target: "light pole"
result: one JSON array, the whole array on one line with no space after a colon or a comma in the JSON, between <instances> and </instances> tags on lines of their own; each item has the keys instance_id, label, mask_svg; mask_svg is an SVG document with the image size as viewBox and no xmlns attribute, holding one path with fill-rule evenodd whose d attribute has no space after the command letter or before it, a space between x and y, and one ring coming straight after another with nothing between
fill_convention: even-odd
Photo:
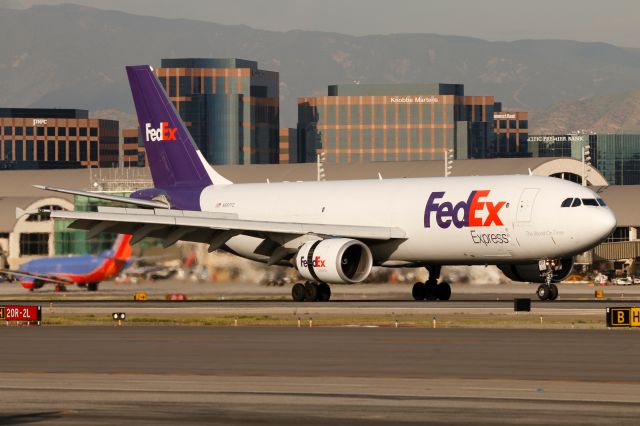
<instances>
[{"instance_id":1,"label":"light pole","mask_svg":"<svg viewBox=\"0 0 640 426\"><path fill-rule=\"evenodd\" d=\"M317 181L325 181L326 177L324 168L324 164L326 157L326 153L322 150L317 156Z\"/></svg>"},{"instance_id":2,"label":"light pole","mask_svg":"<svg viewBox=\"0 0 640 426\"><path fill-rule=\"evenodd\" d=\"M448 149L444 148L444 176L447 177L451 175L452 171L454 156L454 151L452 148Z\"/></svg>"},{"instance_id":3,"label":"light pole","mask_svg":"<svg viewBox=\"0 0 640 426\"><path fill-rule=\"evenodd\" d=\"M587 169L590 165L590 159L591 161L590 152L590 146L585 144L582 148L582 164L583 168L582 173L582 184L583 186L587 186L587 178L588 176Z\"/></svg>"}]
</instances>

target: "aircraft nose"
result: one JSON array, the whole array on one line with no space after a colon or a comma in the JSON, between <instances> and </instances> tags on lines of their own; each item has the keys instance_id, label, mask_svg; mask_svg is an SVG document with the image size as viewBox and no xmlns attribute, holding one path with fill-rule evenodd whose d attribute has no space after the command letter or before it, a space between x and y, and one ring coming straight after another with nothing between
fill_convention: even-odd
<instances>
[{"instance_id":1,"label":"aircraft nose","mask_svg":"<svg viewBox=\"0 0 640 426\"><path fill-rule=\"evenodd\" d=\"M598 235L600 240L604 240L608 236L615 230L617 223L616 218L612 210L608 208L603 208L598 211L597 217L595 217L592 225L594 230Z\"/></svg>"}]
</instances>

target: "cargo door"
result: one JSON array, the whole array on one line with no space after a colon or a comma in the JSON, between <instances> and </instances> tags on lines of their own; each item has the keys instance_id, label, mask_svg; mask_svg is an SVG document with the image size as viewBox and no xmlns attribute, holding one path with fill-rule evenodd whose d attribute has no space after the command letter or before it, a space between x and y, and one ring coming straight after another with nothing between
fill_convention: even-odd
<instances>
[{"instance_id":1,"label":"cargo door","mask_svg":"<svg viewBox=\"0 0 640 426\"><path fill-rule=\"evenodd\" d=\"M517 212L517 222L530 222L532 217L532 212L535 200L539 191L539 188L525 188L522 192L518 203Z\"/></svg>"}]
</instances>

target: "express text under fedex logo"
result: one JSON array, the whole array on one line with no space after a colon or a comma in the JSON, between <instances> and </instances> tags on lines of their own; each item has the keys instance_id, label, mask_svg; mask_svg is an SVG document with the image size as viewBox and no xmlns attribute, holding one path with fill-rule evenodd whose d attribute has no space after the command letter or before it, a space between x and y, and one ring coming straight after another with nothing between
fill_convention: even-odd
<instances>
[{"instance_id":1,"label":"express text under fedex logo","mask_svg":"<svg viewBox=\"0 0 640 426\"><path fill-rule=\"evenodd\" d=\"M424 227L431 228L433 218L438 227L447 229L453 224L456 228L473 227L504 226L499 214L506 203L505 201L493 202L484 199L490 195L490 190L476 190L471 192L466 201L461 201L454 205L452 202L447 201L441 202L440 200L445 196L445 192L433 192L429 197L425 208L424 219Z\"/></svg>"},{"instance_id":2,"label":"express text under fedex logo","mask_svg":"<svg viewBox=\"0 0 640 426\"><path fill-rule=\"evenodd\" d=\"M170 128L168 122L161 122L159 128L152 128L151 123L146 123L145 128L145 137L146 141L173 141L177 140L177 128Z\"/></svg>"}]
</instances>

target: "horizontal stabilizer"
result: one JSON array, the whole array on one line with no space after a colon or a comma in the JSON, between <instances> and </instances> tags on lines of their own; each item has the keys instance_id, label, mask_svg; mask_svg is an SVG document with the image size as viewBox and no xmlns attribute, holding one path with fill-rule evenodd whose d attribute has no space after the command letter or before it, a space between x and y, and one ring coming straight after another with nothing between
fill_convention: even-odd
<instances>
[{"instance_id":1,"label":"horizontal stabilizer","mask_svg":"<svg viewBox=\"0 0 640 426\"><path fill-rule=\"evenodd\" d=\"M16 219L20 219L22 216L27 215L36 214L41 213L37 210L25 210L19 207L16 207L15 212L15 217Z\"/></svg>"},{"instance_id":2,"label":"horizontal stabilizer","mask_svg":"<svg viewBox=\"0 0 640 426\"><path fill-rule=\"evenodd\" d=\"M45 186L43 185L32 185L36 188L49 191L69 194L110 201L137 205L141 207L150 208L167 209L171 207L165 202L150 200L141 200L128 197L109 195L105 194L59 188Z\"/></svg>"},{"instance_id":3,"label":"horizontal stabilizer","mask_svg":"<svg viewBox=\"0 0 640 426\"><path fill-rule=\"evenodd\" d=\"M64 285L72 283L72 281L65 278L66 277L61 277L43 274L32 273L23 271L16 270L0 269L0 275L8 276L13 277L31 279L42 281L46 283L59 284Z\"/></svg>"}]
</instances>

